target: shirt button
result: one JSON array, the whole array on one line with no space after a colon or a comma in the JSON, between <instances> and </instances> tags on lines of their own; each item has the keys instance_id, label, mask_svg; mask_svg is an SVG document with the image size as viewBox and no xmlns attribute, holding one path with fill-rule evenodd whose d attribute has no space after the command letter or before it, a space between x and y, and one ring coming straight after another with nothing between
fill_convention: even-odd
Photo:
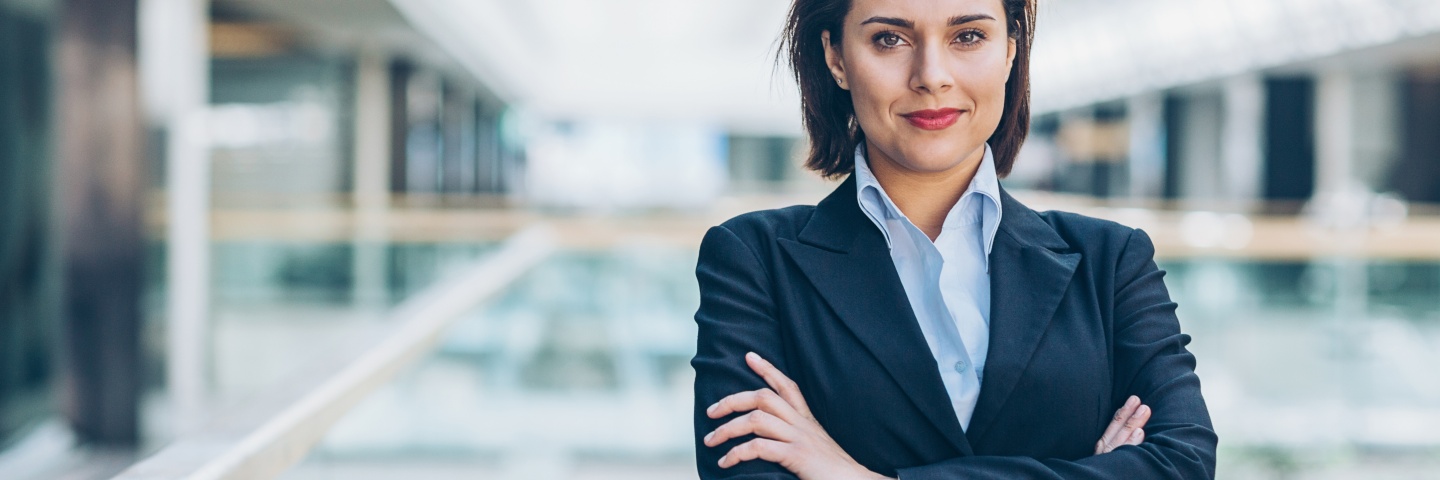
<instances>
[{"instance_id":1,"label":"shirt button","mask_svg":"<svg viewBox=\"0 0 1440 480\"><path fill-rule=\"evenodd\" d=\"M955 370L960 373L965 373L969 365L964 361L959 361L954 364Z\"/></svg>"}]
</instances>

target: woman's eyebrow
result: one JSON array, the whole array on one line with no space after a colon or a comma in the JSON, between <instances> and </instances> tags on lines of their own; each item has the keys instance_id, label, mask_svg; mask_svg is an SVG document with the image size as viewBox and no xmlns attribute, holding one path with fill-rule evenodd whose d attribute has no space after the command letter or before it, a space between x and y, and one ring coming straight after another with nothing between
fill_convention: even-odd
<instances>
[{"instance_id":1,"label":"woman's eyebrow","mask_svg":"<svg viewBox=\"0 0 1440 480\"><path fill-rule=\"evenodd\" d=\"M865 25L873 23L885 24L908 29L914 29L915 25L913 21L901 18L875 16L862 21L859 25ZM995 20L995 18L987 14L969 14L955 16L948 18L947 26L957 26L972 22L984 20Z\"/></svg>"},{"instance_id":2,"label":"woman's eyebrow","mask_svg":"<svg viewBox=\"0 0 1440 480\"><path fill-rule=\"evenodd\" d=\"M910 29L914 29L914 22L905 19L890 17L883 17L875 16L861 22L860 25L865 25L875 23L890 25Z\"/></svg>"},{"instance_id":3,"label":"woman's eyebrow","mask_svg":"<svg viewBox=\"0 0 1440 480\"><path fill-rule=\"evenodd\" d=\"M995 18L986 14L970 14L968 15L962 15L950 17L947 23L948 26L957 26L972 22L983 20L995 20Z\"/></svg>"}]
</instances>

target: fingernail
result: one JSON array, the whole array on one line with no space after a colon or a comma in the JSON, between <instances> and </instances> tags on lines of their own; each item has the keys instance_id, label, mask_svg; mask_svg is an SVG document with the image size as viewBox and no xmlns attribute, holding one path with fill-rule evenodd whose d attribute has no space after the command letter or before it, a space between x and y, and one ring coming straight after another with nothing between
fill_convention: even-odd
<instances>
[{"instance_id":1,"label":"fingernail","mask_svg":"<svg viewBox=\"0 0 1440 480\"><path fill-rule=\"evenodd\" d=\"M1133 395L1127 399L1127 400L1125 404L1126 407L1131 407L1138 403L1138 397Z\"/></svg>"},{"instance_id":2,"label":"fingernail","mask_svg":"<svg viewBox=\"0 0 1440 480\"><path fill-rule=\"evenodd\" d=\"M726 461L726 456L722 456L717 463L719 466L724 467L725 459Z\"/></svg>"},{"instance_id":3,"label":"fingernail","mask_svg":"<svg viewBox=\"0 0 1440 480\"><path fill-rule=\"evenodd\" d=\"M714 432L709 432L704 438L704 442L708 443L714 435Z\"/></svg>"},{"instance_id":4,"label":"fingernail","mask_svg":"<svg viewBox=\"0 0 1440 480\"><path fill-rule=\"evenodd\" d=\"M714 404L713 404L707 408L707 413L712 413L717 409L718 405L718 403Z\"/></svg>"},{"instance_id":5,"label":"fingernail","mask_svg":"<svg viewBox=\"0 0 1440 480\"><path fill-rule=\"evenodd\" d=\"M747 359L756 360L760 359L760 356L754 352L749 352L745 355Z\"/></svg>"}]
</instances>

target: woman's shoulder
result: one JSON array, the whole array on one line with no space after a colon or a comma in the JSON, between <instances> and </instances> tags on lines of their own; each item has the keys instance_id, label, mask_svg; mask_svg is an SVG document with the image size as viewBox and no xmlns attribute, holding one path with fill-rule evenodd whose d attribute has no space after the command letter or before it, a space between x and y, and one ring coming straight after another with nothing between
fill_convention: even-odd
<instances>
[{"instance_id":1,"label":"woman's shoulder","mask_svg":"<svg viewBox=\"0 0 1440 480\"><path fill-rule=\"evenodd\" d=\"M1129 235L1134 228L1123 224L1116 221L1069 211L1057 210L1035 211L1041 218L1059 233L1063 235L1067 233L1078 234L1084 236L1091 236L1098 235L1107 237L1116 234Z\"/></svg>"},{"instance_id":2,"label":"woman's shoulder","mask_svg":"<svg viewBox=\"0 0 1440 480\"><path fill-rule=\"evenodd\" d=\"M799 205L784 208L756 211L738 215L709 229L700 245L697 270L735 268L749 269L753 274L770 270L778 257L779 239L794 239L813 215L815 206Z\"/></svg>"},{"instance_id":3,"label":"woman's shoulder","mask_svg":"<svg viewBox=\"0 0 1440 480\"><path fill-rule=\"evenodd\" d=\"M1134 246L1148 250L1153 254L1153 246L1149 237L1144 231L1112 220L1090 216L1073 212L1057 210L1035 212L1070 246L1070 250L1093 253L1104 253L1119 254Z\"/></svg>"},{"instance_id":4,"label":"woman's shoulder","mask_svg":"<svg viewBox=\"0 0 1440 480\"><path fill-rule=\"evenodd\" d=\"M808 222L816 207L812 205L796 205L788 207L754 211L735 216L714 227L727 230L754 248L771 243L780 238L795 238Z\"/></svg>"}]
</instances>

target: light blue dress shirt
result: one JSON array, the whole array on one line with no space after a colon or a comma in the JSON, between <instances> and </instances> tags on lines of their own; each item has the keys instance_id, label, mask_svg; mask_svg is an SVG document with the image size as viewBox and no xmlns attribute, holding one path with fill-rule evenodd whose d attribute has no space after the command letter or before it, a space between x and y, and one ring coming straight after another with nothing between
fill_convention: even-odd
<instances>
[{"instance_id":1,"label":"light blue dress shirt","mask_svg":"<svg viewBox=\"0 0 1440 480\"><path fill-rule=\"evenodd\" d=\"M885 236L898 274L926 341L935 359L943 383L960 424L967 429L979 395L989 343L990 290L988 257L1001 217L999 186L991 148L986 144L982 162L967 189L946 216L939 236L933 242L898 209L873 175L865 159L865 145L861 144L855 151L855 173L859 206Z\"/></svg>"}]
</instances>

